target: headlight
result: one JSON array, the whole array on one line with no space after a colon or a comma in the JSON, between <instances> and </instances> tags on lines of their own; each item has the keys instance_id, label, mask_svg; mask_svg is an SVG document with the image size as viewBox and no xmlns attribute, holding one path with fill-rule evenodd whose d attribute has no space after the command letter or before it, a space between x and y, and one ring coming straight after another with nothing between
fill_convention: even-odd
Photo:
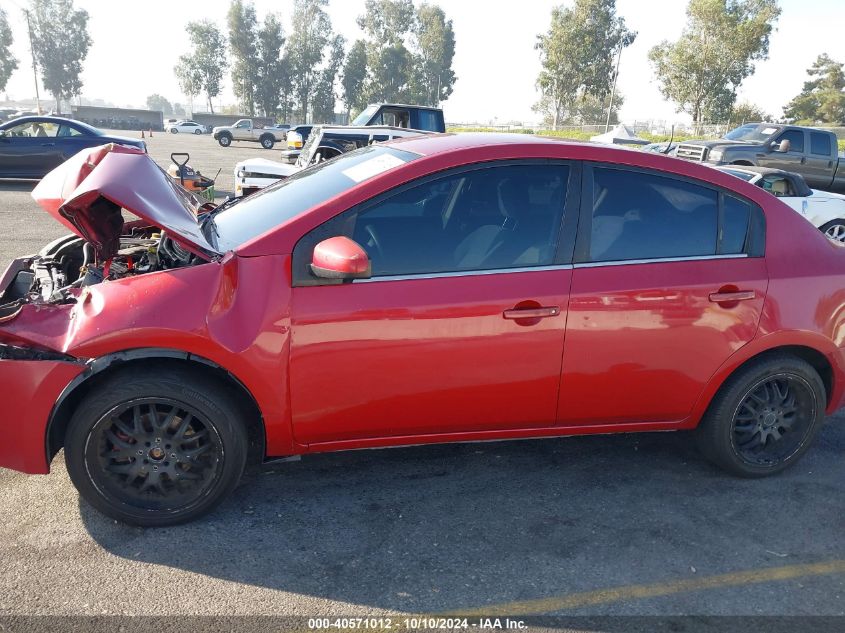
<instances>
[{"instance_id":1,"label":"headlight","mask_svg":"<svg viewBox=\"0 0 845 633\"><path fill-rule=\"evenodd\" d=\"M238 178L245 178L245 171L243 170L238 170L237 175Z\"/></svg>"},{"instance_id":2,"label":"headlight","mask_svg":"<svg viewBox=\"0 0 845 633\"><path fill-rule=\"evenodd\" d=\"M723 151L718 149L713 149L709 154L709 158L712 160L717 161L721 161L721 160L723 156Z\"/></svg>"}]
</instances>

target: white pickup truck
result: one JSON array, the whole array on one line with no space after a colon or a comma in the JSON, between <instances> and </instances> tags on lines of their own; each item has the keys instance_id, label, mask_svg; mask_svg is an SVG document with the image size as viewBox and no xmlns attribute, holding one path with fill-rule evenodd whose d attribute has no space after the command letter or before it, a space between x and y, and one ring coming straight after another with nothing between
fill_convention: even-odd
<instances>
[{"instance_id":1,"label":"white pickup truck","mask_svg":"<svg viewBox=\"0 0 845 633\"><path fill-rule=\"evenodd\" d=\"M240 119L232 126L224 126L214 127L212 131L213 138L223 147L229 147L233 141L240 141L259 142L264 149L272 149L275 143L286 139L287 128L263 127L254 124L251 119Z\"/></svg>"}]
</instances>

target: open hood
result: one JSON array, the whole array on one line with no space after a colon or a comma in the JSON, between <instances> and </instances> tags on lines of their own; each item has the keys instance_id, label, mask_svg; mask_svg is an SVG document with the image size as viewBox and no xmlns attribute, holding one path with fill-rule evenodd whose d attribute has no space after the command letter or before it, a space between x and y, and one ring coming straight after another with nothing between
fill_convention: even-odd
<instances>
[{"instance_id":1,"label":"open hood","mask_svg":"<svg viewBox=\"0 0 845 633\"><path fill-rule=\"evenodd\" d=\"M96 148L83 150L46 175L32 192L32 196L40 206L76 234L92 244L101 259L112 257L117 252L123 221L119 209L125 209L145 221L166 231L170 237L198 255L205 256L221 254L207 241L201 230L197 218L197 212L205 203L178 185L142 150L121 145L107 144Z\"/></svg>"}]
</instances>

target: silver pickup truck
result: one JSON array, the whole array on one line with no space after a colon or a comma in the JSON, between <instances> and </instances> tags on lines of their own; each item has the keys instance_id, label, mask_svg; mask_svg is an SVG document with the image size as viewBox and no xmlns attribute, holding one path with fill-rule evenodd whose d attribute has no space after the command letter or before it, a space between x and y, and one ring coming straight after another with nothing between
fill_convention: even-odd
<instances>
[{"instance_id":1,"label":"silver pickup truck","mask_svg":"<svg viewBox=\"0 0 845 633\"><path fill-rule=\"evenodd\" d=\"M801 174L811 188L840 193L845 192L845 156L839 155L837 137L831 131L805 127L765 123L747 123L729 132L723 138L716 140L693 140L678 144L675 154L679 158L716 165L741 165L774 168Z\"/></svg>"},{"instance_id":2,"label":"silver pickup truck","mask_svg":"<svg viewBox=\"0 0 845 633\"><path fill-rule=\"evenodd\" d=\"M280 128L262 127L257 125L250 119L241 119L231 126L224 126L214 127L212 131L213 138L222 146L227 148L234 141L245 141L258 142L266 149L272 149L275 143L286 140L287 128Z\"/></svg>"}]
</instances>

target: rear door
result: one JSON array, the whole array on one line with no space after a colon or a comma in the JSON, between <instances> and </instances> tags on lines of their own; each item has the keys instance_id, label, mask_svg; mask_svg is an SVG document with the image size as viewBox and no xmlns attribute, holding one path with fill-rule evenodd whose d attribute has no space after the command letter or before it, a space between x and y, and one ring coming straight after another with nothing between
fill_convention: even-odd
<instances>
[{"instance_id":1,"label":"rear door","mask_svg":"<svg viewBox=\"0 0 845 633\"><path fill-rule=\"evenodd\" d=\"M597 165L585 167L585 185L572 285L559 409L559 423L572 426L617 423L679 422L688 416L709 378L731 354L751 340L756 332L768 284L763 251L764 232L762 211L745 201L711 187L650 171Z\"/></svg>"},{"instance_id":2,"label":"rear door","mask_svg":"<svg viewBox=\"0 0 845 633\"><path fill-rule=\"evenodd\" d=\"M826 132L809 131L810 143L805 165L802 171L805 180L810 187L822 189L826 188L831 184L835 167L836 151L834 145L834 136Z\"/></svg>"},{"instance_id":3,"label":"rear door","mask_svg":"<svg viewBox=\"0 0 845 633\"><path fill-rule=\"evenodd\" d=\"M290 372L291 406L295 438L304 444L372 438L548 427L555 424L575 231L560 232L565 205L569 221L576 219L579 179L576 166L564 163L530 161L489 164L456 170L406 186L339 216L305 235L295 247ZM340 284L312 277L308 266L315 245L323 239L344 234L363 246L371 258L373 278Z\"/></svg>"}]
</instances>

